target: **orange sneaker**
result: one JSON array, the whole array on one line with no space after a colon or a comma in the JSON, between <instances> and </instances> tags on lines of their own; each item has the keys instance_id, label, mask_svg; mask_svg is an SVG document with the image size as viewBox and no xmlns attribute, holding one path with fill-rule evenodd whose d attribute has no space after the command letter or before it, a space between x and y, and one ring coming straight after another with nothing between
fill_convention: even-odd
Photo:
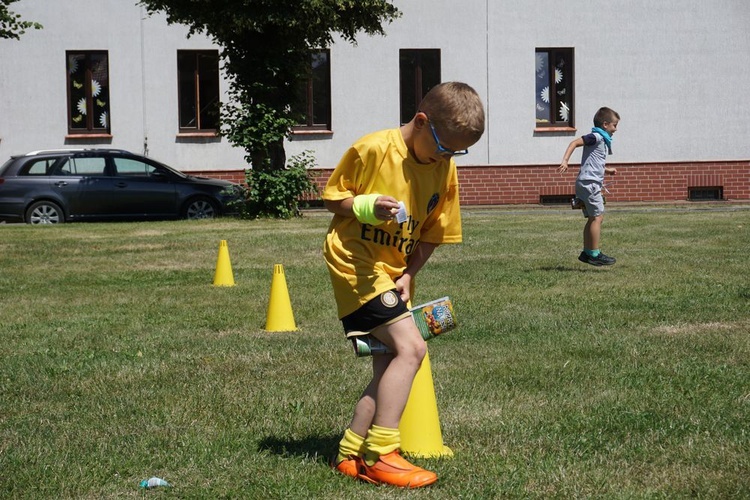
<instances>
[{"instance_id":1,"label":"orange sneaker","mask_svg":"<svg viewBox=\"0 0 750 500\"><path fill-rule=\"evenodd\" d=\"M438 479L436 474L432 472L416 466L401 457L399 451L397 450L388 454L380 456L377 462L373 466L368 466L363 459L357 460L358 468L358 478L373 484L379 484L383 483L408 488L416 488L426 486L435 483Z\"/></svg>"},{"instance_id":2,"label":"orange sneaker","mask_svg":"<svg viewBox=\"0 0 750 500\"><path fill-rule=\"evenodd\" d=\"M350 457L335 464L335 457L331 463L331 467L343 474L354 478L358 478L358 473L357 462L354 457Z\"/></svg>"}]
</instances>

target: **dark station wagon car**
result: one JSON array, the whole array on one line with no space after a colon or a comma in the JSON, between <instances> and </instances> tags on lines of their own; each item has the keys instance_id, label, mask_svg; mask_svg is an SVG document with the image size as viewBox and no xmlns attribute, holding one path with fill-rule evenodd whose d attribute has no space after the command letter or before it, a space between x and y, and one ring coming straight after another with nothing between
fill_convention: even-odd
<instances>
[{"instance_id":1,"label":"dark station wagon car","mask_svg":"<svg viewBox=\"0 0 750 500\"><path fill-rule=\"evenodd\" d=\"M242 197L242 189L239 185L223 180L187 175L152 159L118 149L82 149L39 151L12 157L0 168L0 220L10 222L26 222L32 224L52 224L70 221L99 220L129 220L182 218L193 219L210 218L232 212L231 202Z\"/></svg>"}]
</instances>

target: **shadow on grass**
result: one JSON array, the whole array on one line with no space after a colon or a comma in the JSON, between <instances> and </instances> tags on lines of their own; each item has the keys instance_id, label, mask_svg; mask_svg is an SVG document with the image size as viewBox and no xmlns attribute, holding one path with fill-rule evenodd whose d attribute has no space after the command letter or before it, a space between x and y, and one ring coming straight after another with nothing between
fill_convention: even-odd
<instances>
[{"instance_id":1,"label":"shadow on grass","mask_svg":"<svg viewBox=\"0 0 750 500\"><path fill-rule=\"evenodd\" d=\"M539 270L544 271L567 272L572 272L585 273L601 269L601 267L584 267L586 268L563 266L559 265L557 266L548 266L540 267Z\"/></svg>"},{"instance_id":2,"label":"shadow on grass","mask_svg":"<svg viewBox=\"0 0 750 500\"><path fill-rule=\"evenodd\" d=\"M269 436L262 439L259 443L258 447L259 451L267 451L283 457L297 457L310 458L315 461L327 464L338 448L338 444L341 438L341 435L328 435L326 436L314 435L295 440L285 439Z\"/></svg>"}]
</instances>

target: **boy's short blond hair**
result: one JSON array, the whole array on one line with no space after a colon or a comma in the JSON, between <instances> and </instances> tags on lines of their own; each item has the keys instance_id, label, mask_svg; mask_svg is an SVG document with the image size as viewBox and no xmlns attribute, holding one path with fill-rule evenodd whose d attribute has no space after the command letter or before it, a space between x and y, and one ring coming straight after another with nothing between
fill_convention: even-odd
<instances>
[{"instance_id":1,"label":"boy's short blond hair","mask_svg":"<svg viewBox=\"0 0 750 500\"><path fill-rule=\"evenodd\" d=\"M459 134L469 138L474 142L478 141L483 134L485 127L485 115L483 105L477 92L468 84L460 82L444 82L432 88L424 97L418 110L424 112L438 129L442 132L450 134Z\"/></svg>"}]
</instances>

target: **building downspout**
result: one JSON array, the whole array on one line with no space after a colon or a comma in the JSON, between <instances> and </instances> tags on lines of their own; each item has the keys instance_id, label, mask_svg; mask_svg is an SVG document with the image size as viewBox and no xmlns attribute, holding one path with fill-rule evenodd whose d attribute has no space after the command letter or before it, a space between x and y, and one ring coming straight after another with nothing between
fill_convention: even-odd
<instances>
[{"instance_id":1,"label":"building downspout","mask_svg":"<svg viewBox=\"0 0 750 500\"><path fill-rule=\"evenodd\" d=\"M141 73L142 95L142 115L143 149L142 154L147 157L149 152L148 146L147 113L146 82L145 43L145 23L146 17L144 12L144 8L141 4L140 9L140 39L141 61Z\"/></svg>"},{"instance_id":2,"label":"building downspout","mask_svg":"<svg viewBox=\"0 0 750 500\"><path fill-rule=\"evenodd\" d=\"M486 101L485 106L486 110L485 125L485 136L487 144L487 157L485 163L489 165L491 156L490 154L491 142L489 139L489 129L491 121L489 118L490 109L489 102L491 92L490 91L490 74L489 70L490 66L489 55L490 38L489 7L489 0L485 0L485 6L486 12L485 16L486 28L486 45L485 49L486 59Z\"/></svg>"}]
</instances>

